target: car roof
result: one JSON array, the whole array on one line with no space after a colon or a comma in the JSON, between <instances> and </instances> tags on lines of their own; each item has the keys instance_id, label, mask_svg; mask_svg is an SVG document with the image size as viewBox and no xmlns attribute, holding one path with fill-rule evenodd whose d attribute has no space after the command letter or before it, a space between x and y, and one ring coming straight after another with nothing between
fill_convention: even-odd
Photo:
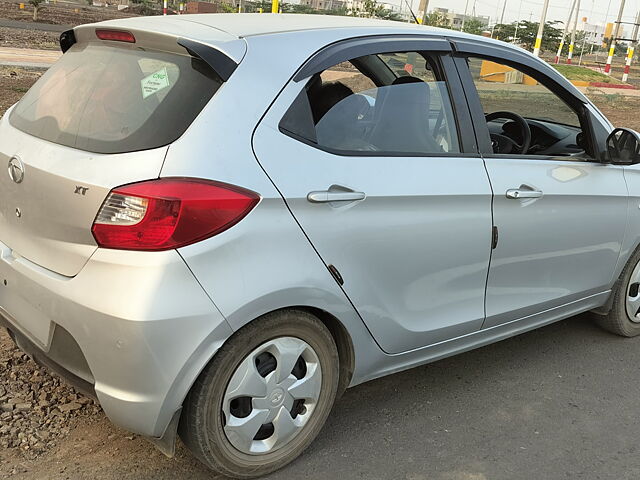
<instances>
[{"instance_id":1,"label":"car roof","mask_svg":"<svg viewBox=\"0 0 640 480\"><path fill-rule=\"evenodd\" d=\"M197 14L180 16L182 20L191 21L216 28L238 37L243 37L268 34L300 31L301 30L359 28L368 29L375 28L386 29L391 28L395 30L401 29L413 33L417 30L424 34L426 30L432 30L436 33L442 33L440 29L401 22L348 16L315 15L303 14L250 14Z\"/></svg>"},{"instance_id":2,"label":"car roof","mask_svg":"<svg viewBox=\"0 0 640 480\"><path fill-rule=\"evenodd\" d=\"M160 31L165 30L167 26L183 25L187 22L216 29L236 38L241 38L253 36L313 30L358 30L358 35L365 35L371 32L384 33L428 34L441 36L470 38L488 40L482 37L452 30L414 24L403 22L347 16L316 15L306 14L270 14L248 13L237 14L220 13L216 14L192 14L144 17L134 17L101 22L100 25L139 27L148 30L156 29ZM350 35L345 31L345 37Z\"/></svg>"}]
</instances>

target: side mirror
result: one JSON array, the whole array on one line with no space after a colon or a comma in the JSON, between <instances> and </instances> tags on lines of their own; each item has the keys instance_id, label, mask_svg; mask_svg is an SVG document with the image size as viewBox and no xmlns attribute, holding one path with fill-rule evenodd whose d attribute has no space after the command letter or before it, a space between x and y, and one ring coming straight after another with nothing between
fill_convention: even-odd
<instances>
[{"instance_id":1,"label":"side mirror","mask_svg":"<svg viewBox=\"0 0 640 480\"><path fill-rule=\"evenodd\" d=\"M608 159L612 164L625 165L632 165L640 163L640 134L632 130L624 128L617 128L611 133L607 139L607 155Z\"/></svg>"}]
</instances>

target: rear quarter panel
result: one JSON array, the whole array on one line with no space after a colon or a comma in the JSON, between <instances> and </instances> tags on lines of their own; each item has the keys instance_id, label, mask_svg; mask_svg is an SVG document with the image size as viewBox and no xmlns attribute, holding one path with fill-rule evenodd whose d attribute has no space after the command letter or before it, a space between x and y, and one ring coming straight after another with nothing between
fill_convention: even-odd
<instances>
[{"instance_id":1,"label":"rear quarter panel","mask_svg":"<svg viewBox=\"0 0 640 480\"><path fill-rule=\"evenodd\" d=\"M249 215L231 229L202 242L182 248L179 252L233 329L237 330L265 313L292 306L307 306L324 310L340 320L350 334L355 351L356 363L352 384L357 383L359 378L369 377L374 356L380 362L383 355L358 315L315 251L289 211L280 193L259 165L254 155L252 139L255 128L281 90L298 68L319 47L342 37L335 32L297 32L294 43L285 35L267 35L248 40L247 54L228 82L224 84L186 133L170 147L160 176L186 176L212 179L252 190L261 195L261 201Z\"/></svg>"}]
</instances>

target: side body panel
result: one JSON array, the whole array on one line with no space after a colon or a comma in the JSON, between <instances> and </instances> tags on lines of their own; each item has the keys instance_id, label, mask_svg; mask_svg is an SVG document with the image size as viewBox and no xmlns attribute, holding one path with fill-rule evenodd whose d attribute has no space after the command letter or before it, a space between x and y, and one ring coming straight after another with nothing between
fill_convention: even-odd
<instances>
[{"instance_id":1,"label":"side body panel","mask_svg":"<svg viewBox=\"0 0 640 480\"><path fill-rule=\"evenodd\" d=\"M344 280L344 289L378 342L386 352L396 353L431 344L472 332L481 328L484 316L484 294L491 242L491 190L482 161L477 157L343 157L327 153L293 139L278 131L278 122L301 88L301 84L292 83L283 92L256 131L254 146L258 159L284 196L290 209L326 264L335 266ZM339 185L365 192L367 198L360 202L340 205L310 203L307 199L308 192L328 189L331 185Z\"/></svg>"},{"instance_id":2,"label":"side body panel","mask_svg":"<svg viewBox=\"0 0 640 480\"><path fill-rule=\"evenodd\" d=\"M494 220L499 232L499 242L493 253L488 279L486 304L487 314L486 327L530 315L607 290L611 283L625 233L628 201L622 167L591 162L563 161L559 159L531 159L485 158L485 160L495 193L494 204ZM544 193L541 198L509 199L505 194L508 189L519 189L523 185Z\"/></svg>"}]
</instances>

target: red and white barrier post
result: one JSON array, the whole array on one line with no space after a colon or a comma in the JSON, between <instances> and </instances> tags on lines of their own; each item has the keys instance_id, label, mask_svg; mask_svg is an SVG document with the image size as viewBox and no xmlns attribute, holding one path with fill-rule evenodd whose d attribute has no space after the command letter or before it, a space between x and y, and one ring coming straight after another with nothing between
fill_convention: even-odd
<instances>
[{"instance_id":1,"label":"red and white barrier post","mask_svg":"<svg viewBox=\"0 0 640 480\"><path fill-rule=\"evenodd\" d=\"M624 71L622 78L622 82L627 82L631 65L634 53L634 47L630 45L626 61Z\"/></svg>"},{"instance_id":2,"label":"red and white barrier post","mask_svg":"<svg viewBox=\"0 0 640 480\"><path fill-rule=\"evenodd\" d=\"M167 9L168 7L167 0L164 0L163 3L163 15L167 16Z\"/></svg>"},{"instance_id":3,"label":"red and white barrier post","mask_svg":"<svg viewBox=\"0 0 640 480\"><path fill-rule=\"evenodd\" d=\"M610 75L611 70L611 66L614 54L615 54L615 41L613 41L611 45L607 59L607 60L604 71L605 74Z\"/></svg>"}]
</instances>

